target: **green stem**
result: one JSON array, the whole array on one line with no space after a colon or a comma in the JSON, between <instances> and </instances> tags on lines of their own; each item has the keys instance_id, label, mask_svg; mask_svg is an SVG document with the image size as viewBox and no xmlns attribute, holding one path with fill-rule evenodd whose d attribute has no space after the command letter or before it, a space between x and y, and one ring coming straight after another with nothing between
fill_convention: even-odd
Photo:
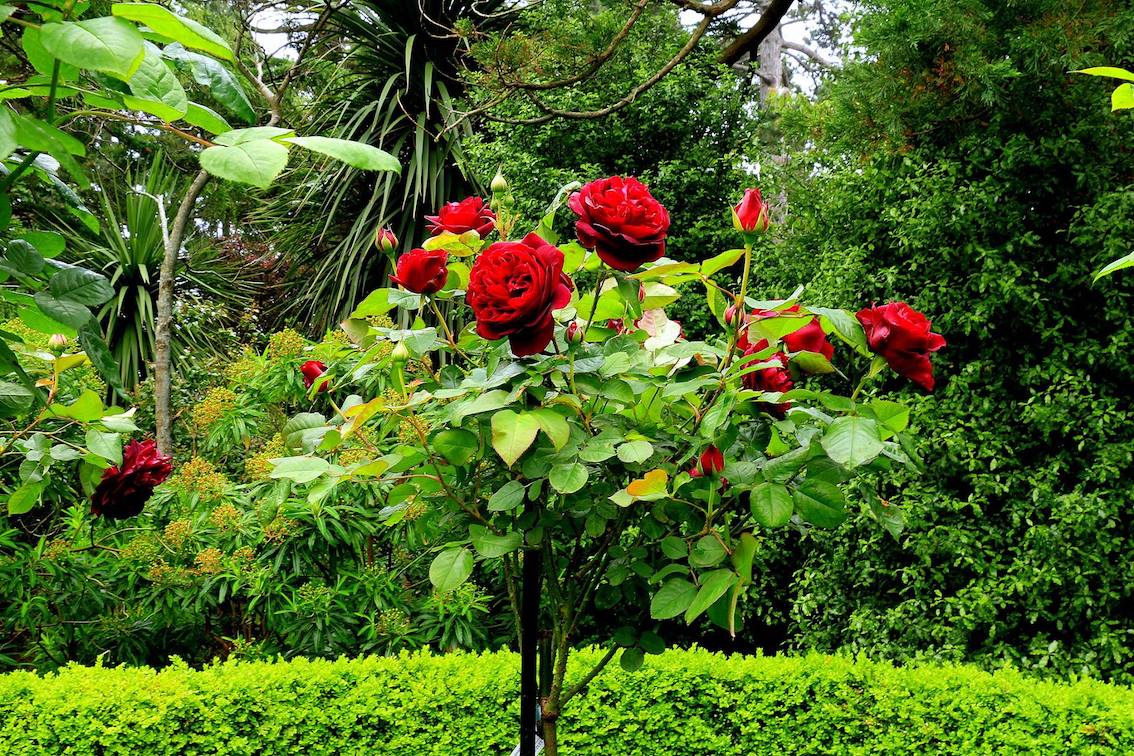
<instances>
[{"instance_id":1,"label":"green stem","mask_svg":"<svg viewBox=\"0 0 1134 756\"><path fill-rule=\"evenodd\" d=\"M602 286L605 280L605 275L599 275L597 278L591 311L586 322L583 335L582 342L585 343L588 331L593 321L600 295Z\"/></svg>"}]
</instances>

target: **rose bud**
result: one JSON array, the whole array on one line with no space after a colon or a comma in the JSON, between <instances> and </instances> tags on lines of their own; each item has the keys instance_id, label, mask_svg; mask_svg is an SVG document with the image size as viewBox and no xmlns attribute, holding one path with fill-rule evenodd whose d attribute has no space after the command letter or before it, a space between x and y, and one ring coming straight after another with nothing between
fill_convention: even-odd
<instances>
[{"instance_id":1,"label":"rose bud","mask_svg":"<svg viewBox=\"0 0 1134 756\"><path fill-rule=\"evenodd\" d=\"M646 289L644 284L640 284L638 294L639 302L644 302L646 295Z\"/></svg>"},{"instance_id":2,"label":"rose bud","mask_svg":"<svg viewBox=\"0 0 1134 756\"><path fill-rule=\"evenodd\" d=\"M931 322L921 313L913 309L906 303L901 301L862 310L855 314L864 329L869 347L875 353L881 356L894 371L929 391L933 391L935 383L929 355L947 345L942 335L931 332Z\"/></svg>"},{"instance_id":3,"label":"rose bud","mask_svg":"<svg viewBox=\"0 0 1134 756\"><path fill-rule=\"evenodd\" d=\"M756 188L751 188L746 190L742 199L732 210L734 228L747 236L753 234L766 232L770 225L770 220L768 207L762 198L760 190Z\"/></svg>"},{"instance_id":4,"label":"rose bud","mask_svg":"<svg viewBox=\"0 0 1134 756\"><path fill-rule=\"evenodd\" d=\"M443 205L435 216L424 216L430 227L430 231L433 235L448 232L458 235L475 229L481 238L486 237L495 227L496 216L480 197L469 197L457 202L450 202Z\"/></svg>"},{"instance_id":5,"label":"rose bud","mask_svg":"<svg viewBox=\"0 0 1134 756\"><path fill-rule=\"evenodd\" d=\"M663 256L670 220L667 210L649 192L648 188L636 179L615 176L590 182L569 197L568 205L579 218L576 224L576 234L583 247L594 250L607 265L618 270L633 271L645 263L655 261Z\"/></svg>"},{"instance_id":6,"label":"rose bud","mask_svg":"<svg viewBox=\"0 0 1134 756\"><path fill-rule=\"evenodd\" d=\"M395 274L389 276L391 281L414 293L426 295L431 295L444 288L448 277L448 253L444 250L428 250L416 248L398 258Z\"/></svg>"},{"instance_id":7,"label":"rose bud","mask_svg":"<svg viewBox=\"0 0 1134 756\"><path fill-rule=\"evenodd\" d=\"M154 439L141 442L131 441L123 449L121 466L111 466L103 472L101 480L91 496L91 512L93 516L114 519L125 519L140 514L156 487L166 480L172 472L172 458L158 452Z\"/></svg>"},{"instance_id":8,"label":"rose bud","mask_svg":"<svg viewBox=\"0 0 1134 756\"><path fill-rule=\"evenodd\" d=\"M709 445L701 454L699 458L699 469L702 474L708 476L716 475L723 471L724 467L724 457L722 451L714 445Z\"/></svg>"},{"instance_id":9,"label":"rose bud","mask_svg":"<svg viewBox=\"0 0 1134 756\"><path fill-rule=\"evenodd\" d=\"M554 329L553 311L570 303L572 289L564 283L563 253L533 232L519 242L495 242L479 255L472 267L466 297L476 319L476 330L481 337L492 340L507 337L516 357L537 354L543 351L552 340Z\"/></svg>"},{"instance_id":10,"label":"rose bud","mask_svg":"<svg viewBox=\"0 0 1134 756\"><path fill-rule=\"evenodd\" d=\"M832 360L834 355L834 348L823 330L818 317L812 317L806 325L799 329L782 337L782 341L789 351L794 352L806 351L813 352L823 355L828 361ZM758 320L777 317L787 314L800 313L800 305L794 305L782 311L770 310L763 310L752 313L752 317Z\"/></svg>"},{"instance_id":11,"label":"rose bud","mask_svg":"<svg viewBox=\"0 0 1134 756\"><path fill-rule=\"evenodd\" d=\"M565 335L566 341L570 344L575 344L582 343L584 339L584 332L579 326L578 321L572 321L566 328Z\"/></svg>"},{"instance_id":12,"label":"rose bud","mask_svg":"<svg viewBox=\"0 0 1134 756\"><path fill-rule=\"evenodd\" d=\"M48 341L49 347L53 350L61 350L67 346L69 342L68 336L60 333L56 333L51 335Z\"/></svg>"},{"instance_id":13,"label":"rose bud","mask_svg":"<svg viewBox=\"0 0 1134 756\"><path fill-rule=\"evenodd\" d=\"M747 325L749 318L747 311L742 307L734 304L725 309L724 318L726 325L735 328L739 328Z\"/></svg>"},{"instance_id":14,"label":"rose bud","mask_svg":"<svg viewBox=\"0 0 1134 756\"><path fill-rule=\"evenodd\" d=\"M302 364L300 370L306 388L310 389L316 380L327 371L327 367L323 362L315 360L310 360ZM319 391L324 391L329 389L329 383L325 382L320 386Z\"/></svg>"},{"instance_id":15,"label":"rose bud","mask_svg":"<svg viewBox=\"0 0 1134 756\"><path fill-rule=\"evenodd\" d=\"M397 365L403 365L408 362L411 356L407 346L406 346L404 342L398 342L391 353L391 361Z\"/></svg>"},{"instance_id":16,"label":"rose bud","mask_svg":"<svg viewBox=\"0 0 1134 756\"><path fill-rule=\"evenodd\" d=\"M502 170L498 169L490 184L490 190L494 193L502 193L507 191L509 187L507 182L502 172Z\"/></svg>"},{"instance_id":17,"label":"rose bud","mask_svg":"<svg viewBox=\"0 0 1134 756\"><path fill-rule=\"evenodd\" d=\"M375 235L375 246L380 250L388 254L392 254L396 249L398 245L398 240L394 233L388 228L383 227L378 229Z\"/></svg>"}]
</instances>

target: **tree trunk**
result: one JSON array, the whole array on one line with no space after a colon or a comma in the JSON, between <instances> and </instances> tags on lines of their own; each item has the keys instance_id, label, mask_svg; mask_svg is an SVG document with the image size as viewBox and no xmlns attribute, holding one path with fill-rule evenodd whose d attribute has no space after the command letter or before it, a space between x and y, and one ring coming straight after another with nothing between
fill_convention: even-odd
<instances>
[{"instance_id":1,"label":"tree trunk","mask_svg":"<svg viewBox=\"0 0 1134 756\"><path fill-rule=\"evenodd\" d=\"M757 59L758 65L757 74L760 80L760 101L763 105L768 101L769 97L778 93L783 81L783 45L784 41L781 27L777 25L759 45Z\"/></svg>"},{"instance_id":2,"label":"tree trunk","mask_svg":"<svg viewBox=\"0 0 1134 756\"><path fill-rule=\"evenodd\" d=\"M155 384L154 388L156 440L159 451L163 454L172 455L173 448L171 402L171 337L174 284L177 260L195 201L209 178L209 174L201 169L194 179L182 200L165 240L164 256L160 270L156 312L154 368Z\"/></svg>"}]
</instances>

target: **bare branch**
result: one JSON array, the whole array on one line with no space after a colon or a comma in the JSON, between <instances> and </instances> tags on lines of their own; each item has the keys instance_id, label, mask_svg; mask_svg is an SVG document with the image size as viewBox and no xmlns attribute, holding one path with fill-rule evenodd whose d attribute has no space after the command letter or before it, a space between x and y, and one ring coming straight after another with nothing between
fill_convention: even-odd
<instances>
[{"instance_id":1,"label":"bare branch","mask_svg":"<svg viewBox=\"0 0 1134 756\"><path fill-rule=\"evenodd\" d=\"M785 39L782 43L782 47L788 50L792 50L802 54L820 66L827 68L834 68L839 65L836 61L828 57L820 51L798 42Z\"/></svg>"},{"instance_id":2,"label":"bare branch","mask_svg":"<svg viewBox=\"0 0 1134 756\"><path fill-rule=\"evenodd\" d=\"M746 55L753 53L764 39L775 29L794 2L794 0L772 0L755 24L743 34L738 37L723 50L720 57L722 62L733 65Z\"/></svg>"}]
</instances>

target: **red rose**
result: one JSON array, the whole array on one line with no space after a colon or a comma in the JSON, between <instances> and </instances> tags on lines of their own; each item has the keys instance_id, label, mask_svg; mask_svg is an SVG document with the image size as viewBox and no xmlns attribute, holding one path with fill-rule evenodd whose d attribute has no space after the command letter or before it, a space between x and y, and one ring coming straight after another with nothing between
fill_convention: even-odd
<instances>
[{"instance_id":1,"label":"red rose","mask_svg":"<svg viewBox=\"0 0 1134 756\"><path fill-rule=\"evenodd\" d=\"M106 469L91 498L91 515L115 519L125 519L139 514L157 486L166 480L172 471L172 458L158 452L154 439L141 442L131 440L123 450L123 461L121 467L113 466Z\"/></svg>"},{"instance_id":2,"label":"red rose","mask_svg":"<svg viewBox=\"0 0 1134 756\"><path fill-rule=\"evenodd\" d=\"M747 373L742 376L743 386L749 390L765 392L787 392L793 388L793 383L787 368L788 360L785 354L779 352L763 360L755 358L746 363L745 368L750 367L761 362L778 362L780 367L767 367ZM786 415L787 410L790 406L790 401L781 403L761 403L762 407L772 414L782 418ZM748 345L744 352L745 356L754 354L766 349L768 345L767 341L763 339L753 345Z\"/></svg>"},{"instance_id":3,"label":"red rose","mask_svg":"<svg viewBox=\"0 0 1134 756\"><path fill-rule=\"evenodd\" d=\"M724 470L724 459L723 454L720 449L713 445L709 445L701 454L699 460L699 471L704 475L710 476L718 474Z\"/></svg>"},{"instance_id":4,"label":"red rose","mask_svg":"<svg viewBox=\"0 0 1134 756\"><path fill-rule=\"evenodd\" d=\"M945 347L946 343L942 335L930 332L931 323L923 314L913 309L904 302L896 302L861 310L855 315L864 329L870 349L884 358L892 369L929 391L934 389L934 378L929 354Z\"/></svg>"},{"instance_id":5,"label":"red rose","mask_svg":"<svg viewBox=\"0 0 1134 756\"><path fill-rule=\"evenodd\" d=\"M466 297L476 319L478 334L487 339L497 339L508 336L514 355L523 356L540 353L552 339L554 327L552 310L565 307L570 300L572 289L562 271L563 254L533 232L519 242L498 242L491 245L477 258L472 268Z\"/></svg>"},{"instance_id":6,"label":"red rose","mask_svg":"<svg viewBox=\"0 0 1134 756\"><path fill-rule=\"evenodd\" d=\"M581 343L584 338L584 334L583 329L579 326L578 321L572 321L567 327L565 331L565 337L568 343L575 344Z\"/></svg>"},{"instance_id":7,"label":"red rose","mask_svg":"<svg viewBox=\"0 0 1134 756\"><path fill-rule=\"evenodd\" d=\"M763 232L768 230L770 224L769 211L767 204L763 200L759 188L751 188L746 190L742 200L733 209L734 226L738 232Z\"/></svg>"},{"instance_id":8,"label":"red rose","mask_svg":"<svg viewBox=\"0 0 1134 756\"><path fill-rule=\"evenodd\" d=\"M797 330L784 336L782 340L789 351L794 352L806 351L813 352L823 355L829 361L833 359L834 349L822 327L818 317L813 317L808 324ZM777 317L785 314L801 312L799 305L794 305L782 311L770 310L753 311L752 319L761 319Z\"/></svg>"},{"instance_id":9,"label":"red rose","mask_svg":"<svg viewBox=\"0 0 1134 756\"><path fill-rule=\"evenodd\" d=\"M395 234L389 229L383 227L378 230L375 235L375 244L378 249L389 254L396 250L398 244L398 240Z\"/></svg>"},{"instance_id":10,"label":"red rose","mask_svg":"<svg viewBox=\"0 0 1134 756\"><path fill-rule=\"evenodd\" d=\"M667 210L650 195L648 188L636 179L616 176L590 182L570 196L568 205L579 217L576 226L577 237L584 247L595 250L601 259L614 269L633 272L644 263L659 259L665 253L665 241L670 222Z\"/></svg>"},{"instance_id":11,"label":"red rose","mask_svg":"<svg viewBox=\"0 0 1134 756\"><path fill-rule=\"evenodd\" d=\"M431 295L442 289L447 281L448 273L447 263L449 254L444 250L427 250L416 248L398 258L395 274L389 276L391 281L414 293Z\"/></svg>"},{"instance_id":12,"label":"red rose","mask_svg":"<svg viewBox=\"0 0 1134 756\"><path fill-rule=\"evenodd\" d=\"M435 235L446 231L458 235L474 229L482 239L494 229L496 216L480 197L469 197L457 202L450 202L443 205L436 216L424 216L430 225L430 232Z\"/></svg>"},{"instance_id":13,"label":"red rose","mask_svg":"<svg viewBox=\"0 0 1134 756\"><path fill-rule=\"evenodd\" d=\"M309 360L301 366L300 371L302 374L305 386L309 389L319 377L325 373L327 369L326 365L320 361L314 360ZM329 387L329 383L324 382L320 387L318 391L326 391Z\"/></svg>"}]
</instances>

